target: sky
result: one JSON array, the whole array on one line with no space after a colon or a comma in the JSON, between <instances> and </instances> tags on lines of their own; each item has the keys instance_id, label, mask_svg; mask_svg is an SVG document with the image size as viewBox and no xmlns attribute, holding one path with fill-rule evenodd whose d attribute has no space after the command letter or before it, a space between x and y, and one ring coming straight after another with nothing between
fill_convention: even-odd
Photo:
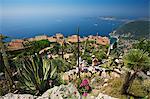
<instances>
[{"instance_id":1,"label":"sky","mask_svg":"<svg viewBox=\"0 0 150 99\"><path fill-rule=\"evenodd\" d=\"M149 8L150 2L150 0L0 0L0 16L6 17L27 16L45 16L43 15L50 16L92 16L101 16L105 15L120 16L144 16L148 17L150 12L150 6Z\"/></svg>"}]
</instances>

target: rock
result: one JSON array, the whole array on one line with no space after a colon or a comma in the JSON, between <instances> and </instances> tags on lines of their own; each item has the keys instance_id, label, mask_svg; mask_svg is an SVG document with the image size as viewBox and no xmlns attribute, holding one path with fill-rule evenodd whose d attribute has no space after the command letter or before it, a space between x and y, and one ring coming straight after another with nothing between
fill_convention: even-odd
<instances>
[{"instance_id":1,"label":"rock","mask_svg":"<svg viewBox=\"0 0 150 99\"><path fill-rule=\"evenodd\" d=\"M137 73L138 77L142 77L144 79L150 79L150 76L147 75L143 72L139 72Z\"/></svg>"},{"instance_id":2,"label":"rock","mask_svg":"<svg viewBox=\"0 0 150 99\"><path fill-rule=\"evenodd\" d=\"M4 74L2 71L0 74L0 77L5 75Z\"/></svg>"},{"instance_id":3,"label":"rock","mask_svg":"<svg viewBox=\"0 0 150 99\"><path fill-rule=\"evenodd\" d=\"M97 97L89 95L85 98L82 99L95 99Z\"/></svg>"},{"instance_id":4,"label":"rock","mask_svg":"<svg viewBox=\"0 0 150 99\"><path fill-rule=\"evenodd\" d=\"M69 81L69 75L66 73L65 72L62 76L62 80L65 81Z\"/></svg>"},{"instance_id":5,"label":"rock","mask_svg":"<svg viewBox=\"0 0 150 99\"><path fill-rule=\"evenodd\" d=\"M90 96L90 99L95 99L95 97L94 96Z\"/></svg>"},{"instance_id":6,"label":"rock","mask_svg":"<svg viewBox=\"0 0 150 99\"><path fill-rule=\"evenodd\" d=\"M110 79L104 79L104 83L105 83Z\"/></svg>"},{"instance_id":7,"label":"rock","mask_svg":"<svg viewBox=\"0 0 150 99\"><path fill-rule=\"evenodd\" d=\"M114 69L115 72L119 74L124 74L118 69Z\"/></svg>"},{"instance_id":8,"label":"rock","mask_svg":"<svg viewBox=\"0 0 150 99\"><path fill-rule=\"evenodd\" d=\"M4 96L0 97L0 99L69 99L67 98L72 99L80 99L80 95L76 87L72 84L67 84L69 85L64 85L56 86L48 90L41 96L39 96L39 97L28 94L17 94L9 93Z\"/></svg>"},{"instance_id":9,"label":"rock","mask_svg":"<svg viewBox=\"0 0 150 99\"><path fill-rule=\"evenodd\" d=\"M1 80L5 79L4 74L2 71L0 74L0 80Z\"/></svg>"},{"instance_id":10,"label":"rock","mask_svg":"<svg viewBox=\"0 0 150 99\"><path fill-rule=\"evenodd\" d=\"M102 78L108 78L106 79L110 78L109 74L104 71L103 71L101 75Z\"/></svg>"},{"instance_id":11,"label":"rock","mask_svg":"<svg viewBox=\"0 0 150 99\"><path fill-rule=\"evenodd\" d=\"M96 78L94 78L91 80L91 84L93 84L97 82Z\"/></svg>"},{"instance_id":12,"label":"rock","mask_svg":"<svg viewBox=\"0 0 150 99\"><path fill-rule=\"evenodd\" d=\"M50 99L48 98L53 99L65 99L63 98L67 99L66 98L76 99L80 99L80 95L76 87L72 84L67 84L69 85L65 85L55 86L55 87L48 90L41 96L36 99Z\"/></svg>"},{"instance_id":13,"label":"rock","mask_svg":"<svg viewBox=\"0 0 150 99\"><path fill-rule=\"evenodd\" d=\"M108 86L108 83L106 83L102 86L104 87Z\"/></svg>"},{"instance_id":14,"label":"rock","mask_svg":"<svg viewBox=\"0 0 150 99\"><path fill-rule=\"evenodd\" d=\"M0 97L0 99L35 99L36 97L32 95L28 94L17 94L9 93L4 96Z\"/></svg>"},{"instance_id":15,"label":"rock","mask_svg":"<svg viewBox=\"0 0 150 99\"><path fill-rule=\"evenodd\" d=\"M117 73L116 72L112 72L111 75L112 78L120 78L120 75Z\"/></svg>"},{"instance_id":16,"label":"rock","mask_svg":"<svg viewBox=\"0 0 150 99\"><path fill-rule=\"evenodd\" d=\"M117 99L119 98L115 98L101 93L99 93L99 95L94 99Z\"/></svg>"},{"instance_id":17,"label":"rock","mask_svg":"<svg viewBox=\"0 0 150 99\"><path fill-rule=\"evenodd\" d=\"M150 71L147 71L147 75L150 76Z\"/></svg>"},{"instance_id":18,"label":"rock","mask_svg":"<svg viewBox=\"0 0 150 99\"><path fill-rule=\"evenodd\" d=\"M92 92L93 95L96 96L99 94L99 90L95 89L93 89Z\"/></svg>"}]
</instances>

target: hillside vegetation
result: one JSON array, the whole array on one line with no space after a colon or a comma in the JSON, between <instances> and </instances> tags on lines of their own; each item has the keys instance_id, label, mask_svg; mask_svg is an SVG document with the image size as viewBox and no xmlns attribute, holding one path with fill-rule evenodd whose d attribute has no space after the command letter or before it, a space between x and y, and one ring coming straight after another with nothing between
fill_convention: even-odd
<instances>
[{"instance_id":1,"label":"hillside vegetation","mask_svg":"<svg viewBox=\"0 0 150 99\"><path fill-rule=\"evenodd\" d=\"M119 35L131 37L135 39L144 38L150 38L150 21L149 21L137 20L139 21L134 21L127 23L124 25L120 27L116 30L116 34Z\"/></svg>"}]
</instances>

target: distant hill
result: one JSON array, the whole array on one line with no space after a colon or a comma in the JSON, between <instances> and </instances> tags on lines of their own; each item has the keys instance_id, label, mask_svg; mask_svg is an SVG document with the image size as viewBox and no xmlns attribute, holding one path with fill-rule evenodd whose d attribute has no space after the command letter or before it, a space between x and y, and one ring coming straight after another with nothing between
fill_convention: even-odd
<instances>
[{"instance_id":1,"label":"distant hill","mask_svg":"<svg viewBox=\"0 0 150 99\"><path fill-rule=\"evenodd\" d=\"M137 20L139 21L134 21L127 23L120 27L116 30L115 35L120 35L124 37L127 37L135 39L144 38L150 38L150 21L149 21Z\"/></svg>"}]
</instances>

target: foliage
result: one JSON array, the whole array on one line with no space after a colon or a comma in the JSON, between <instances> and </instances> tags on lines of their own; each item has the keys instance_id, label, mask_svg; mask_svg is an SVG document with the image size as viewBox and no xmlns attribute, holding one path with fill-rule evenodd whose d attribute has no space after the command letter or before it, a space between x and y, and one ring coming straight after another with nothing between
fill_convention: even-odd
<instances>
[{"instance_id":1,"label":"foliage","mask_svg":"<svg viewBox=\"0 0 150 99\"><path fill-rule=\"evenodd\" d=\"M108 80L108 86L104 87L103 86L100 90L102 91L100 92L105 92L103 93L111 96L116 97L120 99L127 99L127 95L121 95L120 93L120 89L122 85L123 81L123 77L121 78L116 78ZM146 86L144 85L150 86L149 82L146 81L148 80L141 81L145 84L141 84L136 78L135 81L134 81L130 91L130 93L132 93L134 97L144 97L148 95L150 97L150 93L148 94L147 95L147 91L145 89ZM134 98L137 99L143 99L141 98ZM147 84L144 83L146 82ZM145 98L148 99L149 99L149 98Z\"/></svg>"},{"instance_id":2,"label":"foliage","mask_svg":"<svg viewBox=\"0 0 150 99\"><path fill-rule=\"evenodd\" d=\"M134 80L133 85L130 90L130 92L134 92L134 94L139 96L143 97L148 95L150 98L150 93L148 91L149 89L147 88L150 88L150 85L149 80L145 80L141 81L137 80Z\"/></svg>"},{"instance_id":3,"label":"foliage","mask_svg":"<svg viewBox=\"0 0 150 99\"><path fill-rule=\"evenodd\" d=\"M92 58L90 54L88 53L90 52L85 52L84 55L81 56L83 60L86 60L88 64L91 64L92 62Z\"/></svg>"},{"instance_id":4,"label":"foliage","mask_svg":"<svg viewBox=\"0 0 150 99\"><path fill-rule=\"evenodd\" d=\"M6 78L9 83L9 87L8 85L9 88L9 91L12 91L13 84L12 73L9 63L8 58L6 51L6 49L3 41L5 37L5 35L4 37L1 33L0 36L0 50L2 54L2 58L1 61L3 59L4 66L5 76L5 80Z\"/></svg>"},{"instance_id":5,"label":"foliage","mask_svg":"<svg viewBox=\"0 0 150 99\"><path fill-rule=\"evenodd\" d=\"M109 58L108 58L106 62L102 64L103 69L104 68L107 68L109 70L114 70L112 69L119 66L115 63L115 59L117 58L111 57Z\"/></svg>"},{"instance_id":6,"label":"foliage","mask_svg":"<svg viewBox=\"0 0 150 99\"><path fill-rule=\"evenodd\" d=\"M21 50L11 51L8 52L8 54L12 57L10 58L18 57L22 57L30 55L32 55L39 52L41 50L46 47L49 47L51 43L47 40L41 40L37 41L27 42L24 44L25 48Z\"/></svg>"},{"instance_id":7,"label":"foliage","mask_svg":"<svg viewBox=\"0 0 150 99\"><path fill-rule=\"evenodd\" d=\"M132 33L129 35L134 37L131 37L135 39L144 37L145 38L149 38L149 31L150 25L150 21L139 20L137 21L133 21L126 24L122 26L116 30L116 34L122 35L125 34L126 35L128 33Z\"/></svg>"},{"instance_id":8,"label":"foliage","mask_svg":"<svg viewBox=\"0 0 150 99\"><path fill-rule=\"evenodd\" d=\"M0 96L4 95L3 94L3 89L1 85L0 86Z\"/></svg>"},{"instance_id":9,"label":"foliage","mask_svg":"<svg viewBox=\"0 0 150 99\"><path fill-rule=\"evenodd\" d=\"M72 56L70 56L70 57L67 61L67 63L68 61L70 66L68 67L74 68L72 67L76 66L77 58L76 58Z\"/></svg>"},{"instance_id":10,"label":"foliage","mask_svg":"<svg viewBox=\"0 0 150 99\"><path fill-rule=\"evenodd\" d=\"M99 61L105 58L106 58L106 53L108 48L107 44L106 46L101 45L97 45L95 43L94 41L84 41L86 42L82 42L81 45L81 46L83 50L82 57L81 55L82 59L83 59L87 61L89 65L90 64L92 63L92 57L90 56L94 55L95 55L95 56ZM95 45L96 45L97 46L96 48Z\"/></svg>"},{"instance_id":11,"label":"foliage","mask_svg":"<svg viewBox=\"0 0 150 99\"><path fill-rule=\"evenodd\" d=\"M0 54L0 72L4 72L4 66L2 56L1 52Z\"/></svg>"},{"instance_id":12,"label":"foliage","mask_svg":"<svg viewBox=\"0 0 150 99\"><path fill-rule=\"evenodd\" d=\"M133 70L142 70L149 69L150 67L150 57L148 56L149 54L148 53L138 49L134 49L130 50L123 58L123 62L124 61L126 67Z\"/></svg>"},{"instance_id":13,"label":"foliage","mask_svg":"<svg viewBox=\"0 0 150 99\"><path fill-rule=\"evenodd\" d=\"M60 44L58 43L52 43L51 46L52 44L53 48L49 50L52 54L58 54L61 48Z\"/></svg>"},{"instance_id":14,"label":"foliage","mask_svg":"<svg viewBox=\"0 0 150 99\"><path fill-rule=\"evenodd\" d=\"M123 48L115 48L111 50L110 55L110 56L115 58L119 58L119 57L123 52L122 53Z\"/></svg>"},{"instance_id":15,"label":"foliage","mask_svg":"<svg viewBox=\"0 0 150 99\"><path fill-rule=\"evenodd\" d=\"M49 82L55 75L56 77L56 73L57 67L53 67L51 64L51 61L50 61L46 59L45 58L41 60L37 55L32 55L34 56L30 56L19 59L16 60L19 61L19 65L16 65L17 69L19 73L19 78L18 78L22 85L21 88L22 89L26 90L30 92L37 93L41 93L45 91L49 88L53 86L49 85L50 82Z\"/></svg>"},{"instance_id":16,"label":"foliage","mask_svg":"<svg viewBox=\"0 0 150 99\"><path fill-rule=\"evenodd\" d=\"M133 48L142 50L146 52L150 53L150 40L144 39L141 40L137 43L133 44Z\"/></svg>"},{"instance_id":17,"label":"foliage","mask_svg":"<svg viewBox=\"0 0 150 99\"><path fill-rule=\"evenodd\" d=\"M125 94L129 92L129 88L130 88L133 82L136 77L138 72L146 70L149 70L150 66L150 56L149 58L148 53L138 49L133 49L129 51L123 58L124 63L126 67L134 71L131 75L131 73L132 72L128 71L125 77L124 82L122 86L121 93L124 94Z\"/></svg>"},{"instance_id":18,"label":"foliage","mask_svg":"<svg viewBox=\"0 0 150 99\"><path fill-rule=\"evenodd\" d=\"M59 73L67 71L71 69L72 67L70 63L65 60L61 58L58 58L50 60L52 61L51 64L52 62L52 66L57 67L57 72Z\"/></svg>"},{"instance_id":19,"label":"foliage","mask_svg":"<svg viewBox=\"0 0 150 99\"><path fill-rule=\"evenodd\" d=\"M8 81L6 80L2 80L1 78L0 83L0 96L7 94L9 91L9 87L10 85Z\"/></svg>"},{"instance_id":20,"label":"foliage","mask_svg":"<svg viewBox=\"0 0 150 99\"><path fill-rule=\"evenodd\" d=\"M46 47L49 47L51 43L47 40L41 40L37 41L27 42L25 45L25 47L29 47L30 50L26 49L28 51L24 52L26 55L26 52L31 53L28 55L31 55L35 53L37 53L42 49Z\"/></svg>"},{"instance_id":21,"label":"foliage","mask_svg":"<svg viewBox=\"0 0 150 99\"><path fill-rule=\"evenodd\" d=\"M92 54L96 56L95 57L99 60L103 60L102 59L106 58L106 53L101 49L102 50L95 51L94 50Z\"/></svg>"}]
</instances>

